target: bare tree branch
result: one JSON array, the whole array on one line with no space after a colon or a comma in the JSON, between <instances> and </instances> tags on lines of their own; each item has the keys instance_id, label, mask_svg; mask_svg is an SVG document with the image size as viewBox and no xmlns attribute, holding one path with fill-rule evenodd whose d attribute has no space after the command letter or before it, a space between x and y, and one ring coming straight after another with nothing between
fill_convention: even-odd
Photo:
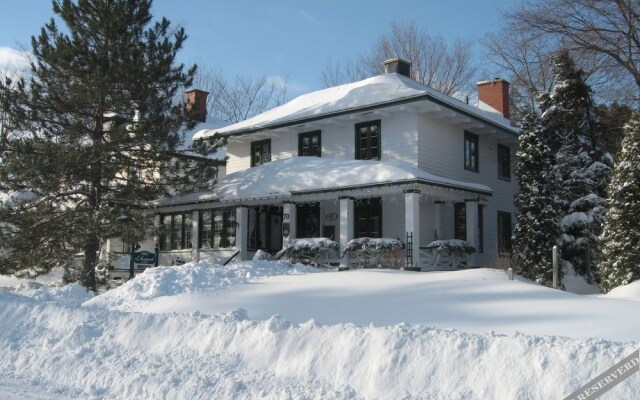
<instances>
[{"instance_id":1,"label":"bare tree branch","mask_svg":"<svg viewBox=\"0 0 640 400\"><path fill-rule=\"evenodd\" d=\"M344 65L329 63L321 74L321 81L327 87L358 80L383 73L384 69L384 61L391 58L399 57L411 62L411 77L416 80L445 94L463 98L473 92L475 88L473 80L477 71L472 59L472 42L458 39L449 45L442 36L431 36L424 30L418 28L414 22L403 24L392 23L390 33L380 36L369 52L364 54L356 60L349 61Z\"/></svg>"},{"instance_id":2,"label":"bare tree branch","mask_svg":"<svg viewBox=\"0 0 640 400\"><path fill-rule=\"evenodd\" d=\"M208 115L232 123L241 121L274 107L282 104L287 100L288 82L279 78L242 76L237 76L231 80L226 78L218 71L207 69L202 69L197 72L193 85L198 88L209 92L207 108Z\"/></svg>"},{"instance_id":3,"label":"bare tree branch","mask_svg":"<svg viewBox=\"0 0 640 400\"><path fill-rule=\"evenodd\" d=\"M636 0L546 0L524 2L521 7L506 15L512 28L522 31L534 32L559 47L564 47L575 53L591 56L597 66L595 74L600 75L600 79L622 79L621 85L625 85L628 80L635 83L636 89L627 92L634 101L640 100L640 3Z\"/></svg>"}]
</instances>

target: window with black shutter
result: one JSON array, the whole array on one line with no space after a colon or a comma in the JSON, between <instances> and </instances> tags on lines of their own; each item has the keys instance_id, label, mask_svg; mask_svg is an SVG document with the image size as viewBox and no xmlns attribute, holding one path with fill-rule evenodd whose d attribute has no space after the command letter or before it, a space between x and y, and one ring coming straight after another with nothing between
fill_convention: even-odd
<instances>
[{"instance_id":1,"label":"window with black shutter","mask_svg":"<svg viewBox=\"0 0 640 400\"><path fill-rule=\"evenodd\" d=\"M466 203L454 203L454 238L461 240L467 240L466 229Z\"/></svg>"},{"instance_id":2,"label":"window with black shutter","mask_svg":"<svg viewBox=\"0 0 640 400\"><path fill-rule=\"evenodd\" d=\"M498 144L498 177L501 179L511 181L511 152L509 147Z\"/></svg>"}]
</instances>

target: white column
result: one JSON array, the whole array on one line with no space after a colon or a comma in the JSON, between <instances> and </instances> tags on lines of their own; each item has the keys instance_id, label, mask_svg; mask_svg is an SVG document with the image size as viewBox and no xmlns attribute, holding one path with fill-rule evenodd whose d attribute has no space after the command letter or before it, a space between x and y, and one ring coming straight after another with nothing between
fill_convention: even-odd
<instances>
[{"instance_id":1,"label":"white column","mask_svg":"<svg viewBox=\"0 0 640 400\"><path fill-rule=\"evenodd\" d=\"M407 235L412 235L413 239L412 241L413 245L413 265L409 265L409 267L420 266L420 253L419 249L420 243L420 190L409 190L405 192L405 230Z\"/></svg>"},{"instance_id":2,"label":"white column","mask_svg":"<svg viewBox=\"0 0 640 400\"><path fill-rule=\"evenodd\" d=\"M474 201L466 201L466 240L469 244L477 249L478 247L478 200ZM469 258L468 266L477 266L477 260L476 253L473 253Z\"/></svg>"},{"instance_id":3,"label":"white column","mask_svg":"<svg viewBox=\"0 0 640 400\"><path fill-rule=\"evenodd\" d=\"M436 231L438 237L434 236L434 240L438 240L445 239L443 236L444 231L444 227L443 218L444 212L445 202L441 201L434 201L434 228Z\"/></svg>"},{"instance_id":4,"label":"white column","mask_svg":"<svg viewBox=\"0 0 640 400\"><path fill-rule=\"evenodd\" d=\"M293 203L283 203L283 248L289 245L291 241L297 237L297 233L296 229L297 225L296 210L296 205ZM286 229L289 232L285 232Z\"/></svg>"},{"instance_id":5,"label":"white column","mask_svg":"<svg viewBox=\"0 0 640 400\"><path fill-rule=\"evenodd\" d=\"M354 200L351 198L345 197L340 199L340 246L342 250L346 246L347 242L354 238ZM346 256L341 259L341 267L348 267L348 261Z\"/></svg>"},{"instance_id":6,"label":"white column","mask_svg":"<svg viewBox=\"0 0 640 400\"><path fill-rule=\"evenodd\" d=\"M244 207L238 207L236 210L236 221L237 225L236 232L236 248L240 251L239 258L242 261L247 260L248 254L248 208Z\"/></svg>"},{"instance_id":7,"label":"white column","mask_svg":"<svg viewBox=\"0 0 640 400\"><path fill-rule=\"evenodd\" d=\"M199 234L200 212L199 210L194 210L191 217L192 219L192 225L191 229L192 229L191 237L192 261L197 264L200 260L200 252L199 245L200 241Z\"/></svg>"}]
</instances>

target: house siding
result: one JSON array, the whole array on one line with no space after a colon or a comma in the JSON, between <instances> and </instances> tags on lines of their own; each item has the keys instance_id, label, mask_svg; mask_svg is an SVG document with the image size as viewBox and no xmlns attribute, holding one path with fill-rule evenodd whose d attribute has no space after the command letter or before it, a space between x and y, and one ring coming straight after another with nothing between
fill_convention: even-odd
<instances>
[{"instance_id":1,"label":"house siding","mask_svg":"<svg viewBox=\"0 0 640 400\"><path fill-rule=\"evenodd\" d=\"M511 212L515 223L515 213L514 196L518 190L518 186L513 174L515 162L515 145L506 143L508 138L506 133L487 135L479 133L479 172L464 170L464 127L447 125L445 121L419 116L418 121L419 130L418 141L418 163L420 168L440 176L470 182L475 182L489 186L493 191L493 195L485 198L483 214L484 224L484 252L477 255L479 266L494 266L498 263L497 256L497 211ZM511 149L512 169L511 182L498 178L498 144L505 144ZM453 229L454 213L452 203L447 203L444 207L443 213L444 223L444 231L441 239L453 238Z\"/></svg>"}]
</instances>

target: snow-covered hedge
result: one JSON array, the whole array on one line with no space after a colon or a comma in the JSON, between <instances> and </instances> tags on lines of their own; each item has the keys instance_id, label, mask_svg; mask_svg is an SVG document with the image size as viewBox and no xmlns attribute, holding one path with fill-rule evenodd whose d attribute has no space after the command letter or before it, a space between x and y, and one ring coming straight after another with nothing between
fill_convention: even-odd
<instances>
[{"instance_id":1,"label":"snow-covered hedge","mask_svg":"<svg viewBox=\"0 0 640 400\"><path fill-rule=\"evenodd\" d=\"M343 255L347 255L351 258L352 266L363 268L402 268L405 263L405 246L400 240L391 238L372 238L364 237L362 238L353 239L348 242L343 250Z\"/></svg>"},{"instance_id":2,"label":"snow-covered hedge","mask_svg":"<svg viewBox=\"0 0 640 400\"><path fill-rule=\"evenodd\" d=\"M276 259L286 259L293 263L300 262L302 263L317 262L319 257L325 256L328 258L332 252L337 255L340 246L335 241L325 238L300 238L291 240L289 244L282 250L276 254Z\"/></svg>"},{"instance_id":3,"label":"snow-covered hedge","mask_svg":"<svg viewBox=\"0 0 640 400\"><path fill-rule=\"evenodd\" d=\"M460 257L474 253L477 250L467 242L463 240L455 239L451 239L447 240L437 240L432 242L428 244L425 248L431 250L435 253L441 255Z\"/></svg>"}]
</instances>

